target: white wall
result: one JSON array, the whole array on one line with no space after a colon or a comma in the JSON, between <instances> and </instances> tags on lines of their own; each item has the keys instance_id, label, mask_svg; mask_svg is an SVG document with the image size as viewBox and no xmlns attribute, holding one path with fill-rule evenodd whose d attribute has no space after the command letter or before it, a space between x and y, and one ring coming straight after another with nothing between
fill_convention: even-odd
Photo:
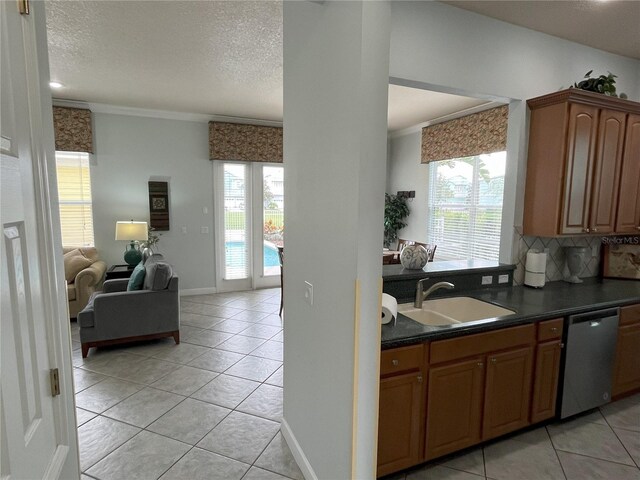
<instances>
[{"instance_id":1,"label":"white wall","mask_svg":"<svg viewBox=\"0 0 640 480\"><path fill-rule=\"evenodd\" d=\"M214 245L213 240L213 204L212 163L208 158L208 123L99 113L94 113L95 154L91 165L95 242L101 256L109 265L122 264L126 242L114 241L116 220L130 220L149 221L148 180L164 180L169 182L170 212L170 230L162 233L157 249L178 271L181 289L212 289L215 285ZM200 234L201 226L209 227L209 234ZM181 230L182 225L188 227L185 235ZM203 215L203 206L209 211Z\"/></svg>"},{"instance_id":2,"label":"white wall","mask_svg":"<svg viewBox=\"0 0 640 480\"><path fill-rule=\"evenodd\" d=\"M397 237L427 243L427 233L428 165L420 163L421 147L421 132L419 131L389 138L390 149L389 162L390 166L387 179L387 193L396 194L399 190L415 191L415 198L406 200L410 210L409 216L405 219L407 226L398 232ZM391 248L395 247L392 243Z\"/></svg>"},{"instance_id":3,"label":"white wall","mask_svg":"<svg viewBox=\"0 0 640 480\"><path fill-rule=\"evenodd\" d=\"M568 87L591 69L598 74L610 71L618 75L617 83L618 91L627 93L630 99L640 101L640 61L608 53L436 2L392 2L390 76L393 83L491 99L511 99L507 148L508 159L503 216L501 262L513 261L512 247L514 236L513 227L522 225L526 162L527 114L524 100ZM403 147L399 150L403 155L390 155L391 191L408 189L411 182L422 175L419 157L414 160L404 155L410 151Z\"/></svg>"},{"instance_id":4,"label":"white wall","mask_svg":"<svg viewBox=\"0 0 640 480\"><path fill-rule=\"evenodd\" d=\"M385 184L386 130L388 78L389 5L385 2L284 2L284 137L286 217L285 288L285 352L284 433L309 479L315 474L320 479L374 478L380 339L381 244L383 232L383 193ZM312 306L304 301L304 281L314 284L314 302Z\"/></svg>"}]
</instances>

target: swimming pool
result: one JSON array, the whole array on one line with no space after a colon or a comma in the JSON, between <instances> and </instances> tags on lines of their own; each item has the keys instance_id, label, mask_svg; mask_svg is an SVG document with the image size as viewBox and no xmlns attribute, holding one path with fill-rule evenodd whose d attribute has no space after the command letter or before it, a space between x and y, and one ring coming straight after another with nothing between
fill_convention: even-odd
<instances>
[{"instance_id":1,"label":"swimming pool","mask_svg":"<svg viewBox=\"0 0 640 480\"><path fill-rule=\"evenodd\" d=\"M239 266L240 263L244 264L244 260L245 242L239 241L231 241L225 243L226 260L228 266ZM277 248L275 245L265 242L263 247L264 263L264 267L275 267L279 266L279 260Z\"/></svg>"}]
</instances>

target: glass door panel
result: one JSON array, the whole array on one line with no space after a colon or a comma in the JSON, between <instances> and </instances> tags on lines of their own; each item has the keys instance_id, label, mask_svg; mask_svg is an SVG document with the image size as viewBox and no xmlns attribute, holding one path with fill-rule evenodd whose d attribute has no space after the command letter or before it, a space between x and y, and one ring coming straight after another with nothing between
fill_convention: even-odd
<instances>
[{"instance_id":1,"label":"glass door panel","mask_svg":"<svg viewBox=\"0 0 640 480\"><path fill-rule=\"evenodd\" d=\"M248 228L247 215L248 200L247 195L247 164L224 163L223 170L224 240L224 280L235 280L248 278L250 269L249 260Z\"/></svg>"},{"instance_id":2,"label":"glass door panel","mask_svg":"<svg viewBox=\"0 0 640 480\"><path fill-rule=\"evenodd\" d=\"M262 254L263 276L275 276L280 275L280 270L278 252L277 247L283 246L284 220L284 187L283 183L284 179L282 166L262 166L262 215L263 223Z\"/></svg>"}]
</instances>

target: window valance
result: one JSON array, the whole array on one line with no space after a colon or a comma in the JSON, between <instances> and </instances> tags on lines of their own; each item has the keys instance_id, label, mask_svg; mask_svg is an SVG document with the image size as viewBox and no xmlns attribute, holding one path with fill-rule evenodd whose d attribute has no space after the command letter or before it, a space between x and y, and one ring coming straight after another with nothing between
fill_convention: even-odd
<instances>
[{"instance_id":1,"label":"window valance","mask_svg":"<svg viewBox=\"0 0 640 480\"><path fill-rule=\"evenodd\" d=\"M283 163L283 127L275 127L217 122L209 122L209 151L211 160L230 160Z\"/></svg>"},{"instance_id":2,"label":"window valance","mask_svg":"<svg viewBox=\"0 0 640 480\"><path fill-rule=\"evenodd\" d=\"M506 105L434 125L423 127L422 132L421 163L428 163L432 161L466 157L506 150L508 109Z\"/></svg>"},{"instance_id":3,"label":"window valance","mask_svg":"<svg viewBox=\"0 0 640 480\"><path fill-rule=\"evenodd\" d=\"M84 109L53 106L53 119L55 139L55 147L56 151L64 151L93 153L92 115L90 110Z\"/></svg>"}]
</instances>

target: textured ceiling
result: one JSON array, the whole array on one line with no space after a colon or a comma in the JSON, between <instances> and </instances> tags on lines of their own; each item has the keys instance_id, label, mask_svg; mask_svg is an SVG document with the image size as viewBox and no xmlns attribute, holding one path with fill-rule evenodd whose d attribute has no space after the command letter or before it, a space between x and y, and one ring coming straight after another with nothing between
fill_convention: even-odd
<instances>
[{"instance_id":1,"label":"textured ceiling","mask_svg":"<svg viewBox=\"0 0 640 480\"><path fill-rule=\"evenodd\" d=\"M140 108L278 121L282 120L283 86L283 41L282 2L266 0L252 1L75 1L47 0L46 4L51 78L65 86L53 92L56 98ZM566 32L581 32L583 39L572 39L614 52L617 44L640 57L638 18L640 2L589 2L579 1L451 1L447 3L566 38ZM393 86L389 90L389 127L392 132L484 103L480 100Z\"/></svg>"},{"instance_id":2,"label":"textured ceiling","mask_svg":"<svg viewBox=\"0 0 640 480\"><path fill-rule=\"evenodd\" d=\"M476 0L452 0L441 2L501 20L613 53L633 58L640 59L640 0L525 0L480 1Z\"/></svg>"},{"instance_id":3,"label":"textured ceiling","mask_svg":"<svg viewBox=\"0 0 640 480\"><path fill-rule=\"evenodd\" d=\"M46 2L51 79L63 84L64 88L54 92L55 97L60 98L152 109L276 120L282 119L282 50L283 40L282 3L277 1L64 1L52 0Z\"/></svg>"}]
</instances>

